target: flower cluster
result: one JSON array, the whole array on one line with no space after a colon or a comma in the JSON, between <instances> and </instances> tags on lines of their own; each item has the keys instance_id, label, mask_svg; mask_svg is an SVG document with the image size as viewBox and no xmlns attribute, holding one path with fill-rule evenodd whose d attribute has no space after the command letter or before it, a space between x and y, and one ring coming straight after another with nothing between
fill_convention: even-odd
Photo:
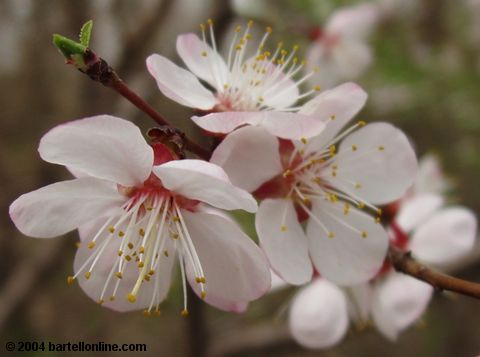
<instances>
[{"instance_id":1,"label":"flower cluster","mask_svg":"<svg viewBox=\"0 0 480 357\"><path fill-rule=\"evenodd\" d=\"M159 313L159 305L167 296L175 267L179 267L184 295L182 315L188 314L187 282L199 297L219 309L240 312L251 302L269 291L271 284L270 269L289 284L300 285L314 281L297 296L291 310L292 331L299 341L310 347L330 345L342 337L348 325L348 313L356 321L373 318L381 331L391 338L417 318L431 295L430 287L411 278L395 275L384 261L389 244L412 248L421 259L435 264L464 254L471 246L476 223L470 213L458 207L432 213L442 204L439 195L419 193L419 183L411 189L417 173L417 159L409 140L401 130L385 122L368 124L362 120L351 122L367 102L367 93L355 83L347 82L324 91L311 82L318 74L297 57L298 46L287 49L282 43L270 50L267 43L273 29L268 27L258 42L252 38L252 23L236 28L225 59L218 51L212 20L201 26L201 36L192 33L179 35L176 49L188 70L155 53L146 59L147 69L164 95L182 105L195 109L192 121L216 140L217 145L209 161L187 158L168 140L145 139L138 128L129 121L107 115L86 118L59 125L44 135L39 146L40 157L47 162L63 165L74 175L74 179L52 184L21 196L10 205L10 217L24 235L41 238L51 238L78 229L81 242L74 261L74 273L66 279L68 283L78 282L87 295L105 306L118 311L143 310L146 315ZM373 10L368 6L337 14L318 38L329 61L357 70L346 63L354 55L365 68L370 60L367 49L359 42L376 18ZM254 214L259 245L249 238L226 211L243 210ZM413 307L405 314L401 291L408 284ZM386 211L402 206L388 227L382 224ZM351 18L362 19L356 27L350 27ZM327 72L335 73L330 64L324 63ZM461 242L450 240L453 234L460 237ZM306 83L312 88L301 91Z\"/></svg>"}]
</instances>

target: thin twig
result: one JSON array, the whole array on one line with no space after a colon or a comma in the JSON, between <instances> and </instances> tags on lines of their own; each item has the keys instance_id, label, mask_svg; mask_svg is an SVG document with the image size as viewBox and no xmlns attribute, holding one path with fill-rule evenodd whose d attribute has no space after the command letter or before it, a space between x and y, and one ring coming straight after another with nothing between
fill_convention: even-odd
<instances>
[{"instance_id":1,"label":"thin twig","mask_svg":"<svg viewBox=\"0 0 480 357\"><path fill-rule=\"evenodd\" d=\"M411 276L417 279L425 282L429 284L439 291L447 290L475 298L480 298L480 284L456 278L446 274L435 271L416 261L409 252L403 251L393 246L390 245L388 253L389 260L397 271Z\"/></svg>"}]
</instances>

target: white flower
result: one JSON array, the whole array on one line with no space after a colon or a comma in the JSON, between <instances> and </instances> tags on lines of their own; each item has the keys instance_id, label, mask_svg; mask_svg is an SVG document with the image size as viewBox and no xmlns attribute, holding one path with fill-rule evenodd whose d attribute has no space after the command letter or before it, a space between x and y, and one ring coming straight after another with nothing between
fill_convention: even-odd
<instances>
[{"instance_id":1,"label":"white flower","mask_svg":"<svg viewBox=\"0 0 480 357\"><path fill-rule=\"evenodd\" d=\"M331 118L322 134L307 141L293 143L275 138L259 127L247 127L239 129L227 136L212 155L211 161L225 169L234 184L256 194L258 198L263 198L256 216L256 227L261 246L265 252L272 268L281 278L292 284L302 284L310 280L313 272L311 260L321 276L341 285L351 285L367 281L375 275L382 265L388 244L387 233L375 218L358 208L366 208L378 214L380 210L373 204L383 204L401 197L414 179L417 164L415 155L406 137L401 131L386 123L376 123L365 126L362 121L339 134L342 127L361 109L366 99L366 93L354 84L348 83L323 93L306 104L301 110L322 117L326 114ZM309 218L305 234L301 225L302 218ZM329 106L317 106L315 101L327 102Z\"/></svg>"},{"instance_id":2,"label":"white flower","mask_svg":"<svg viewBox=\"0 0 480 357\"><path fill-rule=\"evenodd\" d=\"M369 320L373 320L375 326L384 336L391 340L396 340L399 334L418 320L424 312L432 296L433 288L429 285L412 277L394 272L390 266L369 283L347 288L340 288L321 278L315 280L295 297L290 312L290 327L293 337L303 346L317 348L326 348L338 342L346 332L348 326L342 322L346 314L359 327L364 327ZM419 171L415 183L401 206L398 214L395 218L396 227L391 233L393 243L412 252L415 258L426 264L441 267L461 259L469 253L474 245L477 224L474 214L468 209L461 207L442 208L442 197L432 193L432 187L428 188L423 184L430 179L437 190L445 186L438 163L433 156L428 156L421 160ZM322 304L325 295L332 296L342 296L336 298L336 303ZM328 340L317 336L331 336L333 330L337 332ZM338 316L338 320L328 319L329 316ZM304 314L311 311L307 320ZM347 305L338 301L347 300Z\"/></svg>"},{"instance_id":3,"label":"white flower","mask_svg":"<svg viewBox=\"0 0 480 357\"><path fill-rule=\"evenodd\" d=\"M377 5L370 3L363 3L355 6L341 8L334 12L326 24L325 27L319 30L314 41L309 48L307 53L308 69L319 68L319 71L309 79L325 88L330 88L346 80L353 80L357 78L365 72L371 64L373 60L372 52L367 40L378 21L380 14Z\"/></svg>"},{"instance_id":4,"label":"white flower","mask_svg":"<svg viewBox=\"0 0 480 357\"><path fill-rule=\"evenodd\" d=\"M245 124L261 126L274 135L282 138L299 140L303 137L307 138L318 134L324 129L324 123L307 115L292 113L299 108L293 106L297 101L317 92L318 86L304 93L300 93L298 86L312 76L313 72L296 81L292 79L306 65L296 57L297 45L289 53L280 43L272 53L265 48L265 44L271 32L271 28L267 28L266 32L257 47L256 55L246 59L247 48L252 41L250 33L251 22L244 31L238 26L231 44L226 62L217 51L212 22L209 20L207 25L201 25L203 39L192 33L180 35L177 39L177 52L189 70L185 70L162 56L155 54L147 58L147 68L157 82L159 88L164 95L180 104L211 113L203 116L195 116L191 119L202 128L210 132L226 134ZM201 84L200 79L207 84L208 88ZM212 45L208 44L207 37Z\"/></svg>"},{"instance_id":5,"label":"white flower","mask_svg":"<svg viewBox=\"0 0 480 357\"><path fill-rule=\"evenodd\" d=\"M55 127L42 138L39 148L40 155L45 161L65 165L81 177L52 184L21 196L10 207L10 216L19 230L26 235L43 238L54 237L79 228L82 242L75 258L74 275L67 279L70 283L76 280L90 297L115 310L124 311L144 308L147 315L158 306L168 293L174 263L178 258L185 292L187 278L196 293L213 305L226 310L243 311L250 300L258 298L271 286L268 266L261 251L232 221L209 209L207 205L226 210L239 209L256 212L257 204L250 194L232 185L224 171L216 165L198 160L176 160L162 144L148 145L135 125L119 118L103 115L75 121ZM185 295L184 314L187 309Z\"/></svg>"}]
</instances>

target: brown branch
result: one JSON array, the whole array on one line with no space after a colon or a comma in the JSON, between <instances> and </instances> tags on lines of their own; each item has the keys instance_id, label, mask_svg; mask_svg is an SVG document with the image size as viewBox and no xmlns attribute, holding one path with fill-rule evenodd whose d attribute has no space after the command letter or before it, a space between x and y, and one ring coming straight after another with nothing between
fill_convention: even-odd
<instances>
[{"instance_id":1,"label":"brown branch","mask_svg":"<svg viewBox=\"0 0 480 357\"><path fill-rule=\"evenodd\" d=\"M389 260L397 271L411 276L417 279L425 282L429 284L439 291L445 290L480 299L480 284L456 278L446 274L435 271L416 261L412 256L410 252L403 251L393 246L390 245L388 253Z\"/></svg>"},{"instance_id":2,"label":"brown branch","mask_svg":"<svg viewBox=\"0 0 480 357\"><path fill-rule=\"evenodd\" d=\"M165 125L174 128L176 128L149 104L128 87L126 84L106 61L98 56L88 48L84 54L82 67L77 67L81 72L86 74L93 80L101 83L105 86L114 90L137 107L139 109L151 117L154 121L160 125ZM212 152L203 148L185 136L186 149L200 157L208 161Z\"/></svg>"}]
</instances>

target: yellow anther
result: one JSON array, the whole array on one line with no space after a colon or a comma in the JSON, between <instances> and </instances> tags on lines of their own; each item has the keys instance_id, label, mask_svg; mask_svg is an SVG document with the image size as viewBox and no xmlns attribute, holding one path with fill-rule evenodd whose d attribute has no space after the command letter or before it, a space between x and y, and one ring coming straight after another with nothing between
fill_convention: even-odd
<instances>
[{"instance_id":1,"label":"yellow anther","mask_svg":"<svg viewBox=\"0 0 480 357\"><path fill-rule=\"evenodd\" d=\"M209 18L207 21L207 24L210 26L214 25L213 24L213 20Z\"/></svg>"},{"instance_id":2,"label":"yellow anther","mask_svg":"<svg viewBox=\"0 0 480 357\"><path fill-rule=\"evenodd\" d=\"M93 242L91 242L86 246L90 249L91 249L95 247L95 242L91 241Z\"/></svg>"},{"instance_id":3,"label":"yellow anther","mask_svg":"<svg viewBox=\"0 0 480 357\"><path fill-rule=\"evenodd\" d=\"M347 203L345 203L344 210L344 215L347 215L348 214L350 209L350 205Z\"/></svg>"},{"instance_id":4,"label":"yellow anther","mask_svg":"<svg viewBox=\"0 0 480 357\"><path fill-rule=\"evenodd\" d=\"M379 152L380 151L384 151L385 149L385 147L381 145L379 146L378 147Z\"/></svg>"},{"instance_id":5,"label":"yellow anther","mask_svg":"<svg viewBox=\"0 0 480 357\"><path fill-rule=\"evenodd\" d=\"M202 300L205 299L206 295L206 291L201 291L200 296Z\"/></svg>"},{"instance_id":6,"label":"yellow anther","mask_svg":"<svg viewBox=\"0 0 480 357\"><path fill-rule=\"evenodd\" d=\"M123 231L119 231L118 236L121 237L125 236L125 233Z\"/></svg>"},{"instance_id":7,"label":"yellow anther","mask_svg":"<svg viewBox=\"0 0 480 357\"><path fill-rule=\"evenodd\" d=\"M178 239L179 238L179 234L174 232L174 233L171 234L171 238L174 239Z\"/></svg>"},{"instance_id":8,"label":"yellow anther","mask_svg":"<svg viewBox=\"0 0 480 357\"><path fill-rule=\"evenodd\" d=\"M206 282L206 281L205 277L196 277L195 279L197 283L201 283L205 284Z\"/></svg>"},{"instance_id":9,"label":"yellow anther","mask_svg":"<svg viewBox=\"0 0 480 357\"><path fill-rule=\"evenodd\" d=\"M294 52L298 51L299 49L299 45L295 44L292 49Z\"/></svg>"},{"instance_id":10,"label":"yellow anther","mask_svg":"<svg viewBox=\"0 0 480 357\"><path fill-rule=\"evenodd\" d=\"M361 234L362 238L367 238L368 235L366 231L363 231Z\"/></svg>"},{"instance_id":11,"label":"yellow anther","mask_svg":"<svg viewBox=\"0 0 480 357\"><path fill-rule=\"evenodd\" d=\"M108 229L111 234L113 234L115 232L115 228L113 226L109 226Z\"/></svg>"},{"instance_id":12,"label":"yellow anther","mask_svg":"<svg viewBox=\"0 0 480 357\"><path fill-rule=\"evenodd\" d=\"M152 269L147 273L151 276L153 276L155 273L156 272Z\"/></svg>"},{"instance_id":13,"label":"yellow anther","mask_svg":"<svg viewBox=\"0 0 480 357\"><path fill-rule=\"evenodd\" d=\"M224 89L228 89L229 87L229 85L227 84L225 84L223 85Z\"/></svg>"},{"instance_id":14,"label":"yellow anther","mask_svg":"<svg viewBox=\"0 0 480 357\"><path fill-rule=\"evenodd\" d=\"M129 249L133 249L134 246L133 245L130 241L127 245Z\"/></svg>"},{"instance_id":15,"label":"yellow anther","mask_svg":"<svg viewBox=\"0 0 480 357\"><path fill-rule=\"evenodd\" d=\"M358 149L357 145L353 144L352 147L351 145L352 151L356 151Z\"/></svg>"},{"instance_id":16,"label":"yellow anther","mask_svg":"<svg viewBox=\"0 0 480 357\"><path fill-rule=\"evenodd\" d=\"M331 239L335 237L335 233L333 232L329 232L327 236L327 237Z\"/></svg>"},{"instance_id":17,"label":"yellow anther","mask_svg":"<svg viewBox=\"0 0 480 357\"><path fill-rule=\"evenodd\" d=\"M252 36L249 34L248 33L245 37L245 40L250 40Z\"/></svg>"},{"instance_id":18,"label":"yellow anther","mask_svg":"<svg viewBox=\"0 0 480 357\"><path fill-rule=\"evenodd\" d=\"M166 250L165 249L163 253L165 257L168 257L169 255L168 251Z\"/></svg>"},{"instance_id":19,"label":"yellow anther","mask_svg":"<svg viewBox=\"0 0 480 357\"><path fill-rule=\"evenodd\" d=\"M317 85L312 88L316 91L321 91L321 86Z\"/></svg>"},{"instance_id":20,"label":"yellow anther","mask_svg":"<svg viewBox=\"0 0 480 357\"><path fill-rule=\"evenodd\" d=\"M144 266L144 262L140 261L137 265L139 268L143 268Z\"/></svg>"},{"instance_id":21,"label":"yellow anther","mask_svg":"<svg viewBox=\"0 0 480 357\"><path fill-rule=\"evenodd\" d=\"M98 304L102 305L104 303L104 299L100 299L99 301L98 299Z\"/></svg>"},{"instance_id":22,"label":"yellow anther","mask_svg":"<svg viewBox=\"0 0 480 357\"><path fill-rule=\"evenodd\" d=\"M205 26L202 22L200 25L200 28L203 33L205 30Z\"/></svg>"},{"instance_id":23,"label":"yellow anther","mask_svg":"<svg viewBox=\"0 0 480 357\"><path fill-rule=\"evenodd\" d=\"M180 218L178 216L174 216L173 218L173 222L180 222Z\"/></svg>"},{"instance_id":24,"label":"yellow anther","mask_svg":"<svg viewBox=\"0 0 480 357\"><path fill-rule=\"evenodd\" d=\"M333 156L335 155L336 151L336 147L335 145L331 145L329 148L330 155Z\"/></svg>"},{"instance_id":25,"label":"yellow anther","mask_svg":"<svg viewBox=\"0 0 480 357\"><path fill-rule=\"evenodd\" d=\"M319 73L320 71L319 67L315 66L313 69L314 74L315 73ZM306 63L307 62L305 61L303 61L302 62L302 64L305 64L306 64Z\"/></svg>"},{"instance_id":26,"label":"yellow anther","mask_svg":"<svg viewBox=\"0 0 480 357\"><path fill-rule=\"evenodd\" d=\"M381 208L377 208L376 213L380 216L381 216L383 212Z\"/></svg>"},{"instance_id":27,"label":"yellow anther","mask_svg":"<svg viewBox=\"0 0 480 357\"><path fill-rule=\"evenodd\" d=\"M286 178L292 175L292 171L290 169L287 169L285 172L284 170L283 177Z\"/></svg>"},{"instance_id":28,"label":"yellow anther","mask_svg":"<svg viewBox=\"0 0 480 357\"><path fill-rule=\"evenodd\" d=\"M302 201L305 203L303 204L309 204L311 202L310 198L305 196Z\"/></svg>"},{"instance_id":29,"label":"yellow anther","mask_svg":"<svg viewBox=\"0 0 480 357\"><path fill-rule=\"evenodd\" d=\"M337 176L337 172L334 170L332 170L332 176L335 177Z\"/></svg>"},{"instance_id":30,"label":"yellow anther","mask_svg":"<svg viewBox=\"0 0 480 357\"><path fill-rule=\"evenodd\" d=\"M147 274L145 274L143 279L148 282L150 281L150 276Z\"/></svg>"},{"instance_id":31,"label":"yellow anther","mask_svg":"<svg viewBox=\"0 0 480 357\"><path fill-rule=\"evenodd\" d=\"M376 224L380 223L380 217L375 217L374 221Z\"/></svg>"},{"instance_id":32,"label":"yellow anther","mask_svg":"<svg viewBox=\"0 0 480 357\"><path fill-rule=\"evenodd\" d=\"M129 255L125 255L125 259L128 261L132 260L131 259L131 256Z\"/></svg>"},{"instance_id":33,"label":"yellow anther","mask_svg":"<svg viewBox=\"0 0 480 357\"><path fill-rule=\"evenodd\" d=\"M208 55L206 51L202 51L201 54L201 56L206 57L208 56L206 55Z\"/></svg>"},{"instance_id":34,"label":"yellow anther","mask_svg":"<svg viewBox=\"0 0 480 357\"><path fill-rule=\"evenodd\" d=\"M265 30L267 33L271 34L273 30L272 27L268 26L267 26Z\"/></svg>"},{"instance_id":35,"label":"yellow anther","mask_svg":"<svg viewBox=\"0 0 480 357\"><path fill-rule=\"evenodd\" d=\"M153 209L153 207L149 206L145 209L148 211L152 211Z\"/></svg>"},{"instance_id":36,"label":"yellow anther","mask_svg":"<svg viewBox=\"0 0 480 357\"><path fill-rule=\"evenodd\" d=\"M139 231L139 235L143 237L145 234L145 232L143 228L140 228Z\"/></svg>"},{"instance_id":37,"label":"yellow anther","mask_svg":"<svg viewBox=\"0 0 480 357\"><path fill-rule=\"evenodd\" d=\"M321 178L320 177L316 177L312 179L312 181L318 184L321 184Z\"/></svg>"},{"instance_id":38,"label":"yellow anther","mask_svg":"<svg viewBox=\"0 0 480 357\"><path fill-rule=\"evenodd\" d=\"M109 301L114 301L115 300L115 296L113 295L109 297Z\"/></svg>"},{"instance_id":39,"label":"yellow anther","mask_svg":"<svg viewBox=\"0 0 480 357\"><path fill-rule=\"evenodd\" d=\"M241 30L242 29L241 26L236 26L235 31L235 32L239 33Z\"/></svg>"},{"instance_id":40,"label":"yellow anther","mask_svg":"<svg viewBox=\"0 0 480 357\"><path fill-rule=\"evenodd\" d=\"M122 279L123 276L122 272L119 271L115 273L115 275L118 279Z\"/></svg>"},{"instance_id":41,"label":"yellow anther","mask_svg":"<svg viewBox=\"0 0 480 357\"><path fill-rule=\"evenodd\" d=\"M118 256L122 256L123 255L123 251L122 250L118 250L118 254L117 252Z\"/></svg>"},{"instance_id":42,"label":"yellow anther","mask_svg":"<svg viewBox=\"0 0 480 357\"><path fill-rule=\"evenodd\" d=\"M151 312L148 310L144 310L143 312L143 316L147 317L151 316Z\"/></svg>"},{"instance_id":43,"label":"yellow anther","mask_svg":"<svg viewBox=\"0 0 480 357\"><path fill-rule=\"evenodd\" d=\"M355 183L355 188L359 189L360 188L362 187L360 183Z\"/></svg>"},{"instance_id":44,"label":"yellow anther","mask_svg":"<svg viewBox=\"0 0 480 357\"><path fill-rule=\"evenodd\" d=\"M136 301L136 295L135 295L131 293L130 292L127 296L127 300L132 303L135 303Z\"/></svg>"},{"instance_id":45,"label":"yellow anther","mask_svg":"<svg viewBox=\"0 0 480 357\"><path fill-rule=\"evenodd\" d=\"M367 123L364 121L358 121L358 126L362 127L366 125Z\"/></svg>"},{"instance_id":46,"label":"yellow anther","mask_svg":"<svg viewBox=\"0 0 480 357\"><path fill-rule=\"evenodd\" d=\"M280 230L281 232L285 232L288 231L288 227L285 225L281 225Z\"/></svg>"},{"instance_id":47,"label":"yellow anther","mask_svg":"<svg viewBox=\"0 0 480 357\"><path fill-rule=\"evenodd\" d=\"M81 242L79 241L77 242L75 242L75 244L76 248L80 248L81 244Z\"/></svg>"},{"instance_id":48,"label":"yellow anther","mask_svg":"<svg viewBox=\"0 0 480 357\"><path fill-rule=\"evenodd\" d=\"M304 137L303 137L300 139L303 144L307 144L308 140Z\"/></svg>"},{"instance_id":49,"label":"yellow anther","mask_svg":"<svg viewBox=\"0 0 480 357\"><path fill-rule=\"evenodd\" d=\"M85 274L85 278L88 279L91 277L91 272L89 271L88 270Z\"/></svg>"},{"instance_id":50,"label":"yellow anther","mask_svg":"<svg viewBox=\"0 0 480 357\"><path fill-rule=\"evenodd\" d=\"M74 283L75 279L73 276L68 276L67 279L67 283L68 285L72 285Z\"/></svg>"},{"instance_id":51,"label":"yellow anther","mask_svg":"<svg viewBox=\"0 0 480 357\"><path fill-rule=\"evenodd\" d=\"M333 113L330 117L330 120L335 120L336 119L336 115L334 114Z\"/></svg>"},{"instance_id":52,"label":"yellow anther","mask_svg":"<svg viewBox=\"0 0 480 357\"><path fill-rule=\"evenodd\" d=\"M185 317L189 315L189 313L187 309L183 309L180 314L181 314L182 317Z\"/></svg>"},{"instance_id":53,"label":"yellow anther","mask_svg":"<svg viewBox=\"0 0 480 357\"><path fill-rule=\"evenodd\" d=\"M247 24L247 25L250 29L253 25L255 23L251 20L249 20Z\"/></svg>"},{"instance_id":54,"label":"yellow anther","mask_svg":"<svg viewBox=\"0 0 480 357\"><path fill-rule=\"evenodd\" d=\"M154 311L154 315L156 316L160 316L161 315L161 311L157 309Z\"/></svg>"},{"instance_id":55,"label":"yellow anther","mask_svg":"<svg viewBox=\"0 0 480 357\"><path fill-rule=\"evenodd\" d=\"M279 49L283 47L283 42L278 42L277 46Z\"/></svg>"},{"instance_id":56,"label":"yellow anther","mask_svg":"<svg viewBox=\"0 0 480 357\"><path fill-rule=\"evenodd\" d=\"M358 208L362 209L365 208L365 203L361 202L358 203Z\"/></svg>"},{"instance_id":57,"label":"yellow anther","mask_svg":"<svg viewBox=\"0 0 480 357\"><path fill-rule=\"evenodd\" d=\"M259 96L258 99L259 102L264 102L264 98L261 96Z\"/></svg>"},{"instance_id":58,"label":"yellow anther","mask_svg":"<svg viewBox=\"0 0 480 357\"><path fill-rule=\"evenodd\" d=\"M141 246L138 251L139 255L140 254L144 253L145 249L143 246Z\"/></svg>"},{"instance_id":59,"label":"yellow anther","mask_svg":"<svg viewBox=\"0 0 480 357\"><path fill-rule=\"evenodd\" d=\"M238 51L242 49L242 46L238 44L235 46L236 51L237 50Z\"/></svg>"}]
</instances>

